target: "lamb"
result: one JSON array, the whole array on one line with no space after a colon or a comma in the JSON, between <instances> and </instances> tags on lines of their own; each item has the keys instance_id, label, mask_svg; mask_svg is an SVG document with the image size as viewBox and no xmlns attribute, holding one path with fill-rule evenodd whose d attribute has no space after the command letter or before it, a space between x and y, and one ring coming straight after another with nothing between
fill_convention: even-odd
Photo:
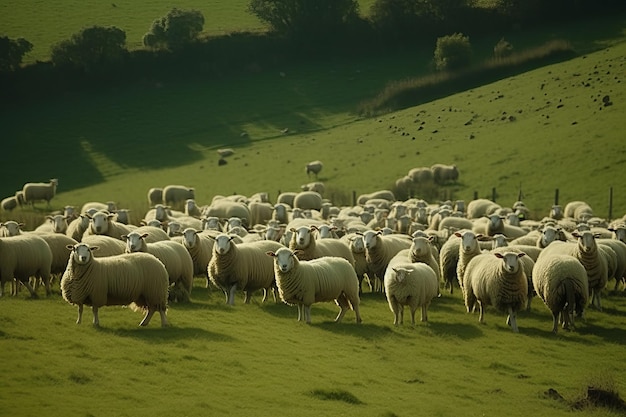
<instances>
[{"instance_id":1,"label":"lamb","mask_svg":"<svg viewBox=\"0 0 626 417\"><path fill-rule=\"evenodd\" d=\"M46 291L46 295L50 295L51 291L50 284L50 271L52 260L52 253L48 245L44 239L35 234L28 233L10 237L4 237L0 238L0 298L4 293L4 289L6 282L13 283L14 279L26 286L33 298L37 297L36 293L29 282L30 277L35 277L42 280L45 286Z\"/></svg>"},{"instance_id":2,"label":"lamb","mask_svg":"<svg viewBox=\"0 0 626 417\"><path fill-rule=\"evenodd\" d=\"M409 305L411 316L411 324L415 326L415 313L418 307L421 307L421 321L424 322L428 321L428 308L432 299L439 295L439 282L433 270L427 265L423 263L401 263L387 269L384 278L385 292L389 306L394 315L394 325L398 326L403 323L404 306Z\"/></svg>"},{"instance_id":3,"label":"lamb","mask_svg":"<svg viewBox=\"0 0 626 417\"><path fill-rule=\"evenodd\" d=\"M206 279L206 286L208 289L209 283L208 266L212 256L215 239L220 232L210 230L208 231L201 231L191 228L187 228L183 231L182 238L183 236L182 243L189 253L192 259L193 265L193 272L194 276L198 276L203 275Z\"/></svg>"},{"instance_id":4,"label":"lamb","mask_svg":"<svg viewBox=\"0 0 626 417\"><path fill-rule=\"evenodd\" d=\"M549 256L542 257L535 265L533 272L533 286L535 291L551 312L553 317L553 325L552 332L557 335L559 320L564 329L574 328L574 312L578 317L583 317L584 309L587 304L589 296L588 291L587 273L581 263L573 256L553 254Z\"/></svg>"},{"instance_id":5,"label":"lamb","mask_svg":"<svg viewBox=\"0 0 626 417\"><path fill-rule=\"evenodd\" d=\"M25 225L25 223L19 223L15 221L10 220L0 224L0 237L9 237L18 235L22 233L22 229Z\"/></svg>"},{"instance_id":6,"label":"lamb","mask_svg":"<svg viewBox=\"0 0 626 417\"><path fill-rule=\"evenodd\" d=\"M47 183L27 183L24 185L22 190L24 198L25 203L33 205L38 201L46 201L48 206L50 205L50 200L55 196L58 183L58 179L52 179Z\"/></svg>"},{"instance_id":7,"label":"lamb","mask_svg":"<svg viewBox=\"0 0 626 417\"><path fill-rule=\"evenodd\" d=\"M362 234L366 250L366 259L368 264L368 268L371 273L370 279L375 279L382 280L390 260L401 250L410 248L412 241L409 236L401 235L387 235L383 236L381 231L373 231L369 230ZM383 291L383 287L381 284L378 291ZM376 286L379 286L377 281Z\"/></svg>"},{"instance_id":8,"label":"lamb","mask_svg":"<svg viewBox=\"0 0 626 417\"><path fill-rule=\"evenodd\" d=\"M275 296L276 285L272 261L264 254L268 251L274 251L284 246L277 242L264 240L255 242L236 244L232 243L233 237L227 234L221 233L215 239L212 257L208 266L208 274L210 281L224 292L227 304L234 305L235 301L235 293L238 288L245 293L244 304L250 302L252 292L263 289L263 303L267 298L267 291L271 289Z\"/></svg>"},{"instance_id":9,"label":"lamb","mask_svg":"<svg viewBox=\"0 0 626 417\"><path fill-rule=\"evenodd\" d=\"M98 309L103 306L116 305L130 305L134 309L140 309L145 311L145 316L139 325L147 326L156 310L161 315L161 327L168 326L166 315L169 282L167 270L161 261L148 253L124 254L118 256L98 258L94 257L92 252L98 249L83 243L79 243L73 246L67 246L71 253L68 265L61 280L61 289L63 298L69 303L78 306L78 316L76 324L82 323L83 305L91 305L93 314L93 326L99 326Z\"/></svg>"},{"instance_id":10,"label":"lamb","mask_svg":"<svg viewBox=\"0 0 626 417\"><path fill-rule=\"evenodd\" d=\"M573 256L579 260L587 272L589 291L591 298L591 304L600 311L602 310L601 303L601 292L606 286L608 279L608 267L606 259L598 248L595 235L591 231L573 232L572 235L577 238L577 243L557 241L553 242L544 249L539 257L539 261L544 256L548 256L552 254L563 254Z\"/></svg>"},{"instance_id":11,"label":"lamb","mask_svg":"<svg viewBox=\"0 0 626 417\"><path fill-rule=\"evenodd\" d=\"M305 169L305 171L308 177L312 173L314 174L316 178L321 171L323 167L323 163L319 160L315 160L310 162L306 164Z\"/></svg>"},{"instance_id":12,"label":"lamb","mask_svg":"<svg viewBox=\"0 0 626 417\"><path fill-rule=\"evenodd\" d=\"M169 185L163 188L163 204L170 205L174 206L183 204L187 199L195 199L195 192L194 188L190 188L182 185Z\"/></svg>"},{"instance_id":13,"label":"lamb","mask_svg":"<svg viewBox=\"0 0 626 417\"><path fill-rule=\"evenodd\" d=\"M154 188L150 188L147 195L148 201L149 206L155 206L155 205L163 202L163 188L159 188L155 187Z\"/></svg>"},{"instance_id":14,"label":"lamb","mask_svg":"<svg viewBox=\"0 0 626 417\"><path fill-rule=\"evenodd\" d=\"M456 165L435 164L431 166L431 170L433 174L433 179L436 184L442 185L451 182L455 182L458 180L459 172Z\"/></svg>"},{"instance_id":15,"label":"lamb","mask_svg":"<svg viewBox=\"0 0 626 417\"><path fill-rule=\"evenodd\" d=\"M310 260L326 256L336 256L344 258L354 267L355 261L352 252L346 243L337 239L324 239L318 240L313 236L313 232L317 230L316 225L310 226L302 226L290 229L293 233L292 237L289 243L289 247L293 250L299 250L298 257L301 260Z\"/></svg>"},{"instance_id":16,"label":"lamb","mask_svg":"<svg viewBox=\"0 0 626 417\"><path fill-rule=\"evenodd\" d=\"M479 307L479 322L484 324L484 306L492 305L500 311L508 313L507 324L511 326L513 331L517 333L519 331L516 321L516 313L527 304L528 280L518 258L524 257L525 253L510 252L500 253L496 252L477 255L468 264L465 270L463 278L464 299L467 312L471 312L477 303Z\"/></svg>"},{"instance_id":17,"label":"lamb","mask_svg":"<svg viewBox=\"0 0 626 417\"><path fill-rule=\"evenodd\" d=\"M273 257L273 267L276 282L280 296L284 303L291 305L295 304L298 308L298 321L305 321L307 325L311 323L311 305L316 302L321 302L334 300L340 310L334 322L340 322L349 308L355 312L357 324L362 322L359 310L359 302L358 279L352 265L342 257L325 257L307 261L298 260L297 253L288 248L283 247L275 251L268 251L267 255Z\"/></svg>"},{"instance_id":18,"label":"lamb","mask_svg":"<svg viewBox=\"0 0 626 417\"><path fill-rule=\"evenodd\" d=\"M90 235L106 235L118 239L122 239L121 235L126 235L132 231L132 227L113 221L114 214L103 211L100 211L89 217L90 218L90 222L89 226L82 236L84 237Z\"/></svg>"}]
</instances>

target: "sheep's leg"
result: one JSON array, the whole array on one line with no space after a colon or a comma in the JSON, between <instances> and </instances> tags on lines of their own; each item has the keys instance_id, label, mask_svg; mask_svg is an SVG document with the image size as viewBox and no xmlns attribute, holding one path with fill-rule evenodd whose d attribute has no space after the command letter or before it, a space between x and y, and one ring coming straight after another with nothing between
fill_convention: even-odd
<instances>
[{"instance_id":1,"label":"sheep's leg","mask_svg":"<svg viewBox=\"0 0 626 417\"><path fill-rule=\"evenodd\" d=\"M512 307L509 307L508 310L507 324L510 325L515 333L518 333L518 329L516 321L516 314L512 309Z\"/></svg>"},{"instance_id":2,"label":"sheep's leg","mask_svg":"<svg viewBox=\"0 0 626 417\"><path fill-rule=\"evenodd\" d=\"M236 290L237 288L235 283L234 285L232 285L227 293L227 304L234 305L235 303L235 298Z\"/></svg>"},{"instance_id":3,"label":"sheep's leg","mask_svg":"<svg viewBox=\"0 0 626 417\"><path fill-rule=\"evenodd\" d=\"M484 307L482 302L480 301L478 301L479 311L479 322L482 324L484 324ZM469 306L468 308L468 313L469 311Z\"/></svg>"},{"instance_id":4,"label":"sheep's leg","mask_svg":"<svg viewBox=\"0 0 626 417\"><path fill-rule=\"evenodd\" d=\"M557 334L558 330L559 320L560 322L559 317L563 318L562 317L562 313L559 314L559 312L554 312L552 313L553 317L553 324L552 333Z\"/></svg>"},{"instance_id":5,"label":"sheep's leg","mask_svg":"<svg viewBox=\"0 0 626 417\"><path fill-rule=\"evenodd\" d=\"M92 306L93 320L93 326L97 327L99 326L98 307L96 306Z\"/></svg>"},{"instance_id":6,"label":"sheep's leg","mask_svg":"<svg viewBox=\"0 0 626 417\"><path fill-rule=\"evenodd\" d=\"M161 321L161 327L168 327L169 325L168 320L167 322L166 311L164 310L159 310Z\"/></svg>"},{"instance_id":7,"label":"sheep's leg","mask_svg":"<svg viewBox=\"0 0 626 417\"><path fill-rule=\"evenodd\" d=\"M149 323L155 311L154 309L149 307L143 319L140 323L140 326L147 326Z\"/></svg>"},{"instance_id":8,"label":"sheep's leg","mask_svg":"<svg viewBox=\"0 0 626 417\"><path fill-rule=\"evenodd\" d=\"M28 280L24 280L26 281L22 281L22 284L28 289L30 293L32 298L38 298L37 294L33 287L31 285Z\"/></svg>"},{"instance_id":9,"label":"sheep's leg","mask_svg":"<svg viewBox=\"0 0 626 417\"><path fill-rule=\"evenodd\" d=\"M426 322L428 321L427 306L425 305L424 304L421 308L421 320L422 322Z\"/></svg>"},{"instance_id":10,"label":"sheep's leg","mask_svg":"<svg viewBox=\"0 0 626 417\"><path fill-rule=\"evenodd\" d=\"M305 320L305 321L307 324L311 324L311 305L303 305Z\"/></svg>"},{"instance_id":11,"label":"sheep's leg","mask_svg":"<svg viewBox=\"0 0 626 417\"><path fill-rule=\"evenodd\" d=\"M250 303L251 295L249 291L244 291L244 304L248 304ZM264 302L265 300L265 294L263 300ZM234 304L234 297L233 299L233 306Z\"/></svg>"},{"instance_id":12,"label":"sheep's leg","mask_svg":"<svg viewBox=\"0 0 626 417\"><path fill-rule=\"evenodd\" d=\"M263 294L262 303L265 303L267 299L268 295L268 291L267 288L263 288Z\"/></svg>"},{"instance_id":13,"label":"sheep's leg","mask_svg":"<svg viewBox=\"0 0 626 417\"><path fill-rule=\"evenodd\" d=\"M345 294L341 294L336 300L336 304L340 307L340 311L337 316L335 320L335 322L341 322L345 314L349 308L349 304Z\"/></svg>"},{"instance_id":14,"label":"sheep's leg","mask_svg":"<svg viewBox=\"0 0 626 417\"><path fill-rule=\"evenodd\" d=\"M303 321L304 319L304 305L300 303L297 305L298 313L298 321Z\"/></svg>"},{"instance_id":15,"label":"sheep's leg","mask_svg":"<svg viewBox=\"0 0 626 417\"><path fill-rule=\"evenodd\" d=\"M82 323L83 305L84 304L79 304L78 307L78 317L76 323L76 324L80 324Z\"/></svg>"}]
</instances>

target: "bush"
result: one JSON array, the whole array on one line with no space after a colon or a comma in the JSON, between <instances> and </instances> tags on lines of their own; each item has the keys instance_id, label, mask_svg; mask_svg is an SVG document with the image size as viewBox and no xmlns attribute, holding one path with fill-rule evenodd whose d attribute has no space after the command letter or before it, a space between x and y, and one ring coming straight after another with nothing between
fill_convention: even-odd
<instances>
[{"instance_id":1,"label":"bush","mask_svg":"<svg viewBox=\"0 0 626 417\"><path fill-rule=\"evenodd\" d=\"M95 26L85 29L73 35L70 39L62 41L52 47L52 63L56 66L66 66L81 69L87 73L98 72L98 71L105 72L112 66L122 62L128 53L125 47L126 35L124 31L115 27L106 27Z\"/></svg>"},{"instance_id":2,"label":"bush","mask_svg":"<svg viewBox=\"0 0 626 417\"><path fill-rule=\"evenodd\" d=\"M5 72L14 71L20 67L24 55L32 50L33 44L23 38L11 39L3 35L0 39L0 72Z\"/></svg>"},{"instance_id":3,"label":"bush","mask_svg":"<svg viewBox=\"0 0 626 417\"><path fill-rule=\"evenodd\" d=\"M168 48L172 50L179 49L189 44L197 39L198 35L202 32L205 21L203 14L199 11L195 10L183 10L174 8L164 16L153 21L150 31L145 34L143 38L143 42L145 46L153 48Z\"/></svg>"},{"instance_id":4,"label":"bush","mask_svg":"<svg viewBox=\"0 0 626 417\"><path fill-rule=\"evenodd\" d=\"M454 33L456 34L441 37L437 39L434 57L435 65L438 70L457 70L468 67L471 63L472 53L469 37L459 33Z\"/></svg>"}]
</instances>

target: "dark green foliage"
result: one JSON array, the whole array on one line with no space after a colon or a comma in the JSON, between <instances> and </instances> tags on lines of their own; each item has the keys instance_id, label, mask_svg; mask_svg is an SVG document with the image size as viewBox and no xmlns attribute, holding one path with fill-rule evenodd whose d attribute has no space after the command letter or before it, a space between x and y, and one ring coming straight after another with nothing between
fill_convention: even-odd
<instances>
[{"instance_id":1,"label":"dark green foliage","mask_svg":"<svg viewBox=\"0 0 626 417\"><path fill-rule=\"evenodd\" d=\"M11 39L5 35L0 38L0 72L13 71L19 68L25 54L32 50L33 46L30 42L23 38Z\"/></svg>"},{"instance_id":2,"label":"dark green foliage","mask_svg":"<svg viewBox=\"0 0 626 417\"><path fill-rule=\"evenodd\" d=\"M472 55L472 50L469 38L461 33L456 33L454 34L438 38L436 44L434 55L435 66L439 70L457 70L468 67L470 66Z\"/></svg>"},{"instance_id":3,"label":"dark green foliage","mask_svg":"<svg viewBox=\"0 0 626 417\"><path fill-rule=\"evenodd\" d=\"M153 48L168 48L172 50L179 49L187 45L197 39L198 35L202 32L205 21L203 14L199 11L195 10L185 10L174 8L164 16L153 21L150 31L144 35L143 40L144 45Z\"/></svg>"},{"instance_id":4,"label":"dark green foliage","mask_svg":"<svg viewBox=\"0 0 626 417\"><path fill-rule=\"evenodd\" d=\"M66 66L84 70L87 73L105 71L112 66L121 63L128 53L125 47L126 35L124 31L116 27L108 27L94 26L83 30L75 34L69 39L59 43L52 48L52 63L56 66L64 67Z\"/></svg>"},{"instance_id":5,"label":"dark green foliage","mask_svg":"<svg viewBox=\"0 0 626 417\"><path fill-rule=\"evenodd\" d=\"M358 20L358 3L354 0L251 0L248 7L248 11L270 26L272 30L279 34L298 41L307 40L329 40L346 31L347 27Z\"/></svg>"}]
</instances>

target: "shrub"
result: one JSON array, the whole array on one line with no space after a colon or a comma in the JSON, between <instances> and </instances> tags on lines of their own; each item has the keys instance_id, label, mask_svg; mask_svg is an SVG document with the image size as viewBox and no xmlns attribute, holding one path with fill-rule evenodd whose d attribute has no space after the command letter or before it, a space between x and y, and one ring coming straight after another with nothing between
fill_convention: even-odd
<instances>
[{"instance_id":1,"label":"shrub","mask_svg":"<svg viewBox=\"0 0 626 417\"><path fill-rule=\"evenodd\" d=\"M469 37L459 33L438 38L436 44L434 55L434 59L437 70L458 70L469 66L471 62L472 52Z\"/></svg>"},{"instance_id":2,"label":"shrub","mask_svg":"<svg viewBox=\"0 0 626 417\"><path fill-rule=\"evenodd\" d=\"M20 67L24 55L32 50L33 44L23 38L11 39L6 36L2 36L0 39L0 72L14 71Z\"/></svg>"},{"instance_id":3,"label":"shrub","mask_svg":"<svg viewBox=\"0 0 626 417\"><path fill-rule=\"evenodd\" d=\"M195 10L183 10L174 8L164 16L153 21L150 31L145 34L143 38L143 42L145 46L153 48L168 48L172 50L179 49L187 45L197 39L198 35L202 32L205 21L203 14L199 11Z\"/></svg>"},{"instance_id":4,"label":"shrub","mask_svg":"<svg viewBox=\"0 0 626 417\"><path fill-rule=\"evenodd\" d=\"M108 27L95 26L85 29L73 35L70 39L62 41L52 47L52 63L56 66L68 66L81 69L88 73L99 71L104 71L112 65L120 63L126 57L128 52L125 47L126 35L124 31L115 27Z\"/></svg>"},{"instance_id":5,"label":"shrub","mask_svg":"<svg viewBox=\"0 0 626 417\"><path fill-rule=\"evenodd\" d=\"M494 47L494 58L497 59L501 59L511 55L513 51L513 47L512 44L507 41L503 38L502 37Z\"/></svg>"}]
</instances>

